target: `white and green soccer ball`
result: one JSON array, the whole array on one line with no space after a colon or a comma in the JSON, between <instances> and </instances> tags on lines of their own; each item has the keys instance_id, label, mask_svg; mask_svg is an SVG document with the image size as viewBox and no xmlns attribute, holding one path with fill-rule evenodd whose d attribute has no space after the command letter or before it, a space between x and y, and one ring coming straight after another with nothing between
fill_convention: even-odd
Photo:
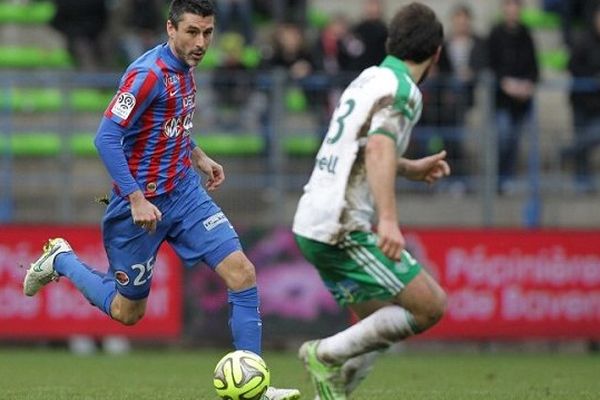
<instances>
[{"instance_id":1,"label":"white and green soccer ball","mask_svg":"<svg viewBox=\"0 0 600 400\"><path fill-rule=\"evenodd\" d=\"M226 400L259 400L267 389L270 383L270 371L263 359L253 352L242 350L238 350L226 354L217 364L214 371L213 382L217 395Z\"/></svg>"}]
</instances>

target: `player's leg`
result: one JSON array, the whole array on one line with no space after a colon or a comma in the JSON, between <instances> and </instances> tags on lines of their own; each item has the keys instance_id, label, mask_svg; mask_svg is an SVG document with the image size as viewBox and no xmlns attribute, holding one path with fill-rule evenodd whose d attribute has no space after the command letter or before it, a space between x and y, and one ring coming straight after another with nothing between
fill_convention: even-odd
<instances>
[{"instance_id":1,"label":"player's leg","mask_svg":"<svg viewBox=\"0 0 600 400\"><path fill-rule=\"evenodd\" d=\"M238 349L251 350L260 355L262 339L262 323L259 311L259 298L256 280L255 267L240 249L231 253L216 266L215 270L224 280L228 289L228 301L230 305L230 327L233 337L234 347ZM261 400L297 400L300 396L300 392L296 389L276 388L270 385Z\"/></svg>"},{"instance_id":2,"label":"player's leg","mask_svg":"<svg viewBox=\"0 0 600 400\"><path fill-rule=\"evenodd\" d=\"M394 303L402 307L413 317L413 321L415 333L420 333L430 328L438 322L442 317L446 308L446 295L444 291L426 270L421 270L417 276L395 297Z\"/></svg>"},{"instance_id":3,"label":"player's leg","mask_svg":"<svg viewBox=\"0 0 600 400\"><path fill-rule=\"evenodd\" d=\"M300 350L300 357L309 364L309 370L328 371L328 376L322 375L334 397L341 399L359 383L360 379L352 382L347 379L352 369L359 373L358 378L363 378L375 359L377 354L354 360L374 351L385 350L392 344L426 329L442 316L445 301L443 292L435 282L407 252L403 252L401 262L395 262L386 258L376 246L370 233L353 233L336 249L329 245L310 243L300 240L299 245L307 259L316 265L325 283L339 303L349 305L361 319L358 323L332 336L320 340L305 343ZM327 397L331 393L325 393L317 384L317 391L320 397ZM341 381L346 386L344 395L340 394L338 385ZM347 373L342 373L347 362Z\"/></svg>"},{"instance_id":4,"label":"player's leg","mask_svg":"<svg viewBox=\"0 0 600 400\"><path fill-rule=\"evenodd\" d=\"M223 279L228 289L228 302L230 306L230 315L229 324L236 350L248 350L260 355L262 350L262 323L259 311L259 294L256 284L256 275L254 266L243 252L237 234L225 215L215 203L205 195L191 193L188 197L184 197L186 206L185 218L174 224L167 236L167 240L181 258L186 266L191 267L202 261ZM263 397L264 400L294 400L300 398L300 392L295 389L281 389L270 386Z\"/></svg>"},{"instance_id":5,"label":"player's leg","mask_svg":"<svg viewBox=\"0 0 600 400\"><path fill-rule=\"evenodd\" d=\"M44 253L29 269L24 281L24 294L31 296L35 294L46 284L63 276L69 279L91 304L121 323L131 325L140 320L144 313L152 276L152 270L157 251L165 234L165 220L153 235L150 235L141 228L133 224L127 201L117 196L112 197L103 220L103 231L105 247L109 262L109 269L107 273L100 272L88 266L79 259L65 240L60 238L50 240L44 248Z\"/></svg>"},{"instance_id":6,"label":"player's leg","mask_svg":"<svg viewBox=\"0 0 600 400\"><path fill-rule=\"evenodd\" d=\"M249 350L257 354L261 354L262 332L262 323L259 311L259 295L256 283L255 268L240 249L228 255L216 266L215 271L224 281L228 289L228 302L230 306L230 318L229 323L233 338L234 347L238 350Z\"/></svg>"},{"instance_id":7,"label":"player's leg","mask_svg":"<svg viewBox=\"0 0 600 400\"><path fill-rule=\"evenodd\" d=\"M26 295L33 296L44 286L62 276L68 277L91 303L108 314L110 310L110 305L116 293L114 282L105 279L105 274L91 269L77 258L68 242L60 237L49 240L44 246L42 255L29 268L23 282L23 290Z\"/></svg>"},{"instance_id":8,"label":"player's leg","mask_svg":"<svg viewBox=\"0 0 600 400\"><path fill-rule=\"evenodd\" d=\"M127 299L117 292L114 276L109 273L103 273L95 270L79 260L67 242L61 238L55 238L48 242L42 255L29 269L24 281L24 291L26 295L33 296L46 284L61 277L66 277L74 284L89 302L111 317L127 325L132 325L144 315L146 299L134 301Z\"/></svg>"},{"instance_id":9,"label":"player's leg","mask_svg":"<svg viewBox=\"0 0 600 400\"><path fill-rule=\"evenodd\" d=\"M230 305L230 317L229 324L236 350L248 350L257 354L261 354L261 344L262 324L258 310L259 298L254 267L244 254L236 232L224 213L198 184L198 177L190 174L185 182L175 189L177 197L170 212L173 223L165 238L188 268L202 262L222 277L228 288L228 301Z\"/></svg>"},{"instance_id":10,"label":"player's leg","mask_svg":"<svg viewBox=\"0 0 600 400\"><path fill-rule=\"evenodd\" d=\"M426 271L420 270L417 276L408 283L405 288L392 299L393 303L374 301L352 305L351 308L360 316L368 315L345 330L321 340L319 344L318 355L323 361L334 364L342 364L349 359L371 351L387 349L391 345L408 337L425 331L439 321L445 309L445 293Z\"/></svg>"}]
</instances>

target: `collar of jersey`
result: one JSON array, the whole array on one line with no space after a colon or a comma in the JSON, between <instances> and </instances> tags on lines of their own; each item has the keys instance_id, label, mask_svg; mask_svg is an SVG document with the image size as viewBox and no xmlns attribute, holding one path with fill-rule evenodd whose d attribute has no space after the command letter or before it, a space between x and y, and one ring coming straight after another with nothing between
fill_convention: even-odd
<instances>
[{"instance_id":1,"label":"collar of jersey","mask_svg":"<svg viewBox=\"0 0 600 400\"><path fill-rule=\"evenodd\" d=\"M413 80L407 65L403 61L396 57L391 55L387 55L386 57L379 66L391 69L394 74L399 78L402 76L408 76L412 80Z\"/></svg>"},{"instance_id":2,"label":"collar of jersey","mask_svg":"<svg viewBox=\"0 0 600 400\"><path fill-rule=\"evenodd\" d=\"M163 46L162 52L169 66L177 70L181 70L183 72L188 72L191 67L174 55L168 43L165 43Z\"/></svg>"}]
</instances>

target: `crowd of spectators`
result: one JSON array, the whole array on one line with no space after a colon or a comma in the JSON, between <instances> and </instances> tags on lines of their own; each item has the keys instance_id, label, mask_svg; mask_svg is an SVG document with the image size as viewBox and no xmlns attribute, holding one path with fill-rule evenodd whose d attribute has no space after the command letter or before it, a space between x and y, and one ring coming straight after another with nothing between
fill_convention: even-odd
<instances>
[{"instance_id":1,"label":"crowd of spectators","mask_svg":"<svg viewBox=\"0 0 600 400\"><path fill-rule=\"evenodd\" d=\"M278 68L288 71L290 80L287 96L289 106L305 105L318 117L322 135L341 89L362 69L380 63L385 56L386 23L383 0L365 0L359 17L353 21L342 11L330 16L319 26L310 23L307 0L218 0L218 34L213 49L220 54L213 66L214 86L218 104L244 106L254 88L254 71ZM496 83L493 105L498 148L499 192L509 191L516 174L521 137L532 119L536 85L540 75L536 45L530 30L521 23L522 0L498 0L501 16L488 32L476 33L473 28L474 14L467 4L453 7L446 30L446 42L438 64L423 87L424 112L412 152L427 153L445 148L457 177L468 176L471 164L464 146L466 120L470 109L475 105L476 88L482 71L490 71ZM168 0L125 0L117 2L102 0L55 0L58 11L51 25L64 34L69 48L81 69L94 70L124 65L164 39L163 15ZM540 0L543 8L561 14L562 37L570 55L568 70L574 78L594 78L591 85L573 84L570 98L574 123L574 141L561 152L562 160L573 163L576 181L582 191L594 191L590 160L593 148L600 143L600 86L594 81L600 74L600 13L596 0L574 1ZM302 85L302 80L315 74L329 76L334 84L326 90L312 91ZM112 31L109 52L102 44L102 37ZM246 49L254 49L259 59L248 59ZM466 191L468 182L463 182Z\"/></svg>"}]
</instances>

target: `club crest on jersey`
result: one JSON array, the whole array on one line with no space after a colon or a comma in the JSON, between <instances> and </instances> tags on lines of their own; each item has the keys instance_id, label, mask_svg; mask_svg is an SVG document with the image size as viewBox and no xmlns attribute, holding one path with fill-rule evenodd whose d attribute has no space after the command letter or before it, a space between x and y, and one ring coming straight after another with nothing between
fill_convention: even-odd
<instances>
[{"instance_id":1,"label":"club crest on jersey","mask_svg":"<svg viewBox=\"0 0 600 400\"><path fill-rule=\"evenodd\" d=\"M128 118L133 110L136 104L136 99L134 95L128 92L125 92L118 94L117 99L113 105L111 112L113 114L124 120Z\"/></svg>"},{"instance_id":2,"label":"club crest on jersey","mask_svg":"<svg viewBox=\"0 0 600 400\"><path fill-rule=\"evenodd\" d=\"M119 270L115 272L115 280L121 285L126 286L129 282L129 278L127 274L123 271Z\"/></svg>"}]
</instances>

